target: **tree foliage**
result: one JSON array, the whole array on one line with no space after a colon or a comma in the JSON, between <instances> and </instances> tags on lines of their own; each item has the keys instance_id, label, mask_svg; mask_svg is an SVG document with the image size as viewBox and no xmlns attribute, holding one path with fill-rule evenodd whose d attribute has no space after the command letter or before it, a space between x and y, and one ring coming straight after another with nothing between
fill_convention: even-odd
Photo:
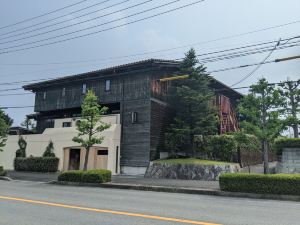
<instances>
[{"instance_id":1,"label":"tree foliage","mask_svg":"<svg viewBox=\"0 0 300 225\"><path fill-rule=\"evenodd\" d=\"M279 92L275 87L271 85L264 78L259 80L257 84L251 86L250 93L244 97L239 105L239 112L244 120L241 123L241 127L248 133L253 134L259 139L262 145L263 154L264 162L264 172L268 174L268 155L270 142L272 142L275 138L279 136L284 126L280 118L281 112L279 109L283 104L284 101Z\"/></svg>"},{"instance_id":2,"label":"tree foliage","mask_svg":"<svg viewBox=\"0 0 300 225\"><path fill-rule=\"evenodd\" d=\"M16 157L21 157L25 158L26 156L26 151L27 143L25 139L21 136L19 136L19 138L18 142L19 148L16 152Z\"/></svg>"},{"instance_id":3,"label":"tree foliage","mask_svg":"<svg viewBox=\"0 0 300 225\"><path fill-rule=\"evenodd\" d=\"M203 65L197 66L198 62L195 51L196 50L192 49L186 54L181 66L181 74L185 74L189 75L189 79L177 80L173 81L171 88L169 90L169 102L174 111L174 118L167 130L166 137L166 147L173 151L175 155L179 150L188 152L192 150L193 154L195 153L194 141L195 135L206 135L215 134L217 131L217 127L218 119L216 111L212 104L213 93L210 91L208 86L210 78L206 71L206 69Z\"/></svg>"},{"instance_id":4,"label":"tree foliage","mask_svg":"<svg viewBox=\"0 0 300 225\"><path fill-rule=\"evenodd\" d=\"M278 85L281 87L280 90L281 95L284 97L284 107L283 107L286 117L285 121L286 125L293 128L294 135L295 139L299 137L299 132L298 127L300 123L300 120L297 115L300 113L300 87L299 89L300 84L300 80L296 81L290 81L288 80Z\"/></svg>"},{"instance_id":5,"label":"tree foliage","mask_svg":"<svg viewBox=\"0 0 300 225\"><path fill-rule=\"evenodd\" d=\"M98 103L98 99L96 95L95 95L93 91L89 90L86 95L82 104L81 120L77 122L76 126L78 131L77 136L73 138L73 141L80 144L86 149L86 152L83 170L87 170L87 166L90 148L96 144L102 144L104 137L99 135L99 133L109 128L110 124L105 123L101 121L101 115L105 113L109 109L106 107L101 107Z\"/></svg>"},{"instance_id":6,"label":"tree foliage","mask_svg":"<svg viewBox=\"0 0 300 225\"><path fill-rule=\"evenodd\" d=\"M45 152L43 153L43 157L55 157L55 153L53 152L54 150L54 144L52 140L50 140L48 146L46 148Z\"/></svg>"},{"instance_id":7,"label":"tree foliage","mask_svg":"<svg viewBox=\"0 0 300 225\"><path fill-rule=\"evenodd\" d=\"M21 126L27 129L28 130L30 130L35 131L36 127L35 128L35 124L31 119L30 120L27 116L21 124Z\"/></svg>"},{"instance_id":8,"label":"tree foliage","mask_svg":"<svg viewBox=\"0 0 300 225\"><path fill-rule=\"evenodd\" d=\"M3 111L0 110L0 152L3 151L3 147L5 147L5 144L7 139L7 135L9 127L9 125L6 120Z\"/></svg>"},{"instance_id":9,"label":"tree foliage","mask_svg":"<svg viewBox=\"0 0 300 225\"><path fill-rule=\"evenodd\" d=\"M0 118L4 119L5 123L10 127L11 127L13 123L13 119L9 117L9 115L4 112L5 111L0 110Z\"/></svg>"}]
</instances>

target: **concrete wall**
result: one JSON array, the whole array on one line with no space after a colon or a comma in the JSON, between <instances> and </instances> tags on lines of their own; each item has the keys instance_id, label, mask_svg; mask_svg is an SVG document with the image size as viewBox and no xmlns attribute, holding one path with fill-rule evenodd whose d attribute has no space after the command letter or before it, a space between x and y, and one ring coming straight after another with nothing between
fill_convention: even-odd
<instances>
[{"instance_id":1,"label":"concrete wall","mask_svg":"<svg viewBox=\"0 0 300 225\"><path fill-rule=\"evenodd\" d=\"M56 156L60 158L59 166L59 170L63 170L64 152L64 148L80 148L79 144L72 141L72 139L77 133L75 123L78 119L74 120L72 118L58 119L55 124L55 128L49 128L45 130L43 134L23 135L23 137L27 142L27 146L26 150L27 156L42 156L50 140L52 140L54 144L54 152ZM100 135L105 137L103 143L100 145L96 145L94 146L106 148L108 149L108 163L107 168L112 171L113 174L120 171L119 166L120 165L116 166L116 150L118 147L120 155L120 138L121 134L120 115L110 115L106 116L103 116L103 122L110 123L111 127L100 134ZM15 157L16 150L19 148L18 143L19 136L15 135L9 136L5 147L3 152L0 152L0 165L4 166L5 169L12 170L13 168L13 161ZM62 122L67 122L72 120L72 127L62 128ZM118 155L118 163L120 161ZM118 168L118 171L115 169Z\"/></svg>"}]
</instances>

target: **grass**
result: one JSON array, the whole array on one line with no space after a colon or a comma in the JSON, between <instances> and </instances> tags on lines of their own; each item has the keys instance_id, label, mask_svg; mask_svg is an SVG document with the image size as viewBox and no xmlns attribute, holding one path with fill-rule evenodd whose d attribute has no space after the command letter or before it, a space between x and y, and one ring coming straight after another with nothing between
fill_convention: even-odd
<instances>
[{"instance_id":1,"label":"grass","mask_svg":"<svg viewBox=\"0 0 300 225\"><path fill-rule=\"evenodd\" d=\"M166 159L153 161L156 163L162 163L179 164L188 164L205 165L231 165L236 163L225 162L209 160L198 159L194 158L180 158L176 159Z\"/></svg>"}]
</instances>

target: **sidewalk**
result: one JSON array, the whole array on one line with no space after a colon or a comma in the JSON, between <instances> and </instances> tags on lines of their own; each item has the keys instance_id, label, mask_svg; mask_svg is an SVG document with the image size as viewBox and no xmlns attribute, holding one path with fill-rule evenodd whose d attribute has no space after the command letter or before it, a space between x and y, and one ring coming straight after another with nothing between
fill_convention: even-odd
<instances>
[{"instance_id":1,"label":"sidewalk","mask_svg":"<svg viewBox=\"0 0 300 225\"><path fill-rule=\"evenodd\" d=\"M159 179L145 178L142 176L129 176L120 175L116 176L113 176L112 179L111 184L125 184L132 185L153 186L167 187L174 188L191 188L202 189L219 190L219 182L217 181L205 181L189 180L185 180L163 179Z\"/></svg>"}]
</instances>

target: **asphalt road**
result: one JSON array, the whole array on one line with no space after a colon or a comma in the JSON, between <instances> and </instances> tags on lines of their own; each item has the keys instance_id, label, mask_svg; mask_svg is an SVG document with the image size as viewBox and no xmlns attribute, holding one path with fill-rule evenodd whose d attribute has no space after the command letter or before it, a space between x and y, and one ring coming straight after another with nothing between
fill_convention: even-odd
<instances>
[{"instance_id":1,"label":"asphalt road","mask_svg":"<svg viewBox=\"0 0 300 225\"><path fill-rule=\"evenodd\" d=\"M162 193L127 190L107 189L88 187L80 187L62 186L33 182L0 181L0 224L11 225L77 225L81 224L92 225L151 225L192 224L213 225L217 224L232 225L300 225L300 202L277 201L271 200L257 200L242 198L235 198L208 196L167 193Z\"/></svg>"}]
</instances>

